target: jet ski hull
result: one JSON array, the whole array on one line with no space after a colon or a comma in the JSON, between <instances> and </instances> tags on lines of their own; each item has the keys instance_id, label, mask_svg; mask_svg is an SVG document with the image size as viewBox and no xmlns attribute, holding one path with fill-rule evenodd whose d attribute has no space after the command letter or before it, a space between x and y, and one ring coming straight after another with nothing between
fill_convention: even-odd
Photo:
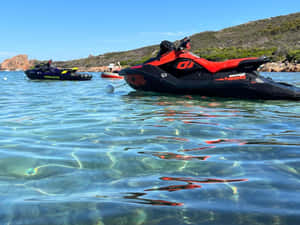
<instances>
[{"instance_id":1,"label":"jet ski hull","mask_svg":"<svg viewBox=\"0 0 300 225\"><path fill-rule=\"evenodd\" d=\"M121 71L120 74L124 76L127 83L133 88L137 90L166 93L183 94L195 94L205 96L226 97L230 97L244 99L268 99L277 100L281 99L294 100L300 100L300 88L288 84L275 82L271 79L262 77L256 71L248 72L225 71L220 73L212 74L208 73L204 74L199 73L195 73L185 77L178 78L156 66L148 65L139 66L128 68Z\"/></svg>"},{"instance_id":2,"label":"jet ski hull","mask_svg":"<svg viewBox=\"0 0 300 225\"><path fill-rule=\"evenodd\" d=\"M29 79L36 80L61 80L80 81L92 80L92 75L85 73L70 72L70 71L66 73L61 73L64 71L52 71L54 72L49 71L45 71L45 72L33 69L34 70L29 70L25 71L25 73Z\"/></svg>"}]
</instances>

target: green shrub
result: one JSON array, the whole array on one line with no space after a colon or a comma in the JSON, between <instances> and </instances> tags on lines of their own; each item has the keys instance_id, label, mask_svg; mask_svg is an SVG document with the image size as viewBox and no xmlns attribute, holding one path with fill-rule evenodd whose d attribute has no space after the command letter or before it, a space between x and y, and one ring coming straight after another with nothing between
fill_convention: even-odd
<instances>
[{"instance_id":1,"label":"green shrub","mask_svg":"<svg viewBox=\"0 0 300 225\"><path fill-rule=\"evenodd\" d=\"M274 35L287 32L290 31L299 31L300 29L300 19L293 19L295 20L287 21L277 25L275 24L269 24L266 28L261 31L261 33L265 34L269 34Z\"/></svg>"},{"instance_id":2,"label":"green shrub","mask_svg":"<svg viewBox=\"0 0 300 225\"><path fill-rule=\"evenodd\" d=\"M293 62L297 61L299 64L300 60L300 49L295 49L297 50L290 50L287 55L287 57L286 57L288 61Z\"/></svg>"}]
</instances>

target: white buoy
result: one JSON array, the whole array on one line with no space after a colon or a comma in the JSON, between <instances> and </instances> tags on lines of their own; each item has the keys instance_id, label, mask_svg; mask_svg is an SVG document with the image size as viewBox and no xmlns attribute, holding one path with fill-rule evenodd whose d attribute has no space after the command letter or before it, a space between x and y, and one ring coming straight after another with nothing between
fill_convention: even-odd
<instances>
[{"instance_id":1,"label":"white buoy","mask_svg":"<svg viewBox=\"0 0 300 225\"><path fill-rule=\"evenodd\" d=\"M3 80L7 80L7 77L4 77Z\"/></svg>"},{"instance_id":2,"label":"white buoy","mask_svg":"<svg viewBox=\"0 0 300 225\"><path fill-rule=\"evenodd\" d=\"M113 86L109 84L110 85L107 85L105 89L107 93L113 93L114 91L114 87Z\"/></svg>"}]
</instances>

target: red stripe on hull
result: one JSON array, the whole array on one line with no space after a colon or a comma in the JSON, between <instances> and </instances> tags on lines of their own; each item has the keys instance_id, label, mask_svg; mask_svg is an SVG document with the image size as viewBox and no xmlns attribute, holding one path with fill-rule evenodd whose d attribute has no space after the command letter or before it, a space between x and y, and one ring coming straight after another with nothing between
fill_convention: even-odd
<instances>
[{"instance_id":1,"label":"red stripe on hull","mask_svg":"<svg viewBox=\"0 0 300 225\"><path fill-rule=\"evenodd\" d=\"M119 74L107 73L102 73L101 76L102 78L106 78L119 79L124 79L124 77L122 76L117 75Z\"/></svg>"}]
</instances>

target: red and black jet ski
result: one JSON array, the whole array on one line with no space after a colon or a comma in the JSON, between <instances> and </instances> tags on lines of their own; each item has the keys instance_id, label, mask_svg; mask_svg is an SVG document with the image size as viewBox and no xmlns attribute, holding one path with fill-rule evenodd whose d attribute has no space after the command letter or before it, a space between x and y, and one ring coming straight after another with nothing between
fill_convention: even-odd
<instances>
[{"instance_id":1,"label":"red and black jet ski","mask_svg":"<svg viewBox=\"0 0 300 225\"><path fill-rule=\"evenodd\" d=\"M121 70L119 75L124 76L127 83L133 88L137 90L168 93L187 94L196 94L205 96L228 97L248 99L281 99L300 100L300 88L296 87L292 85L280 82L276 82L269 78L265 78L258 73L257 68L270 60L266 57L233 59L222 62L213 62L197 56L187 51L190 47L190 38L184 38L177 49L172 42L166 41L161 42L160 47L160 51L156 57L149 60L140 65L135 66Z\"/></svg>"}]
</instances>

